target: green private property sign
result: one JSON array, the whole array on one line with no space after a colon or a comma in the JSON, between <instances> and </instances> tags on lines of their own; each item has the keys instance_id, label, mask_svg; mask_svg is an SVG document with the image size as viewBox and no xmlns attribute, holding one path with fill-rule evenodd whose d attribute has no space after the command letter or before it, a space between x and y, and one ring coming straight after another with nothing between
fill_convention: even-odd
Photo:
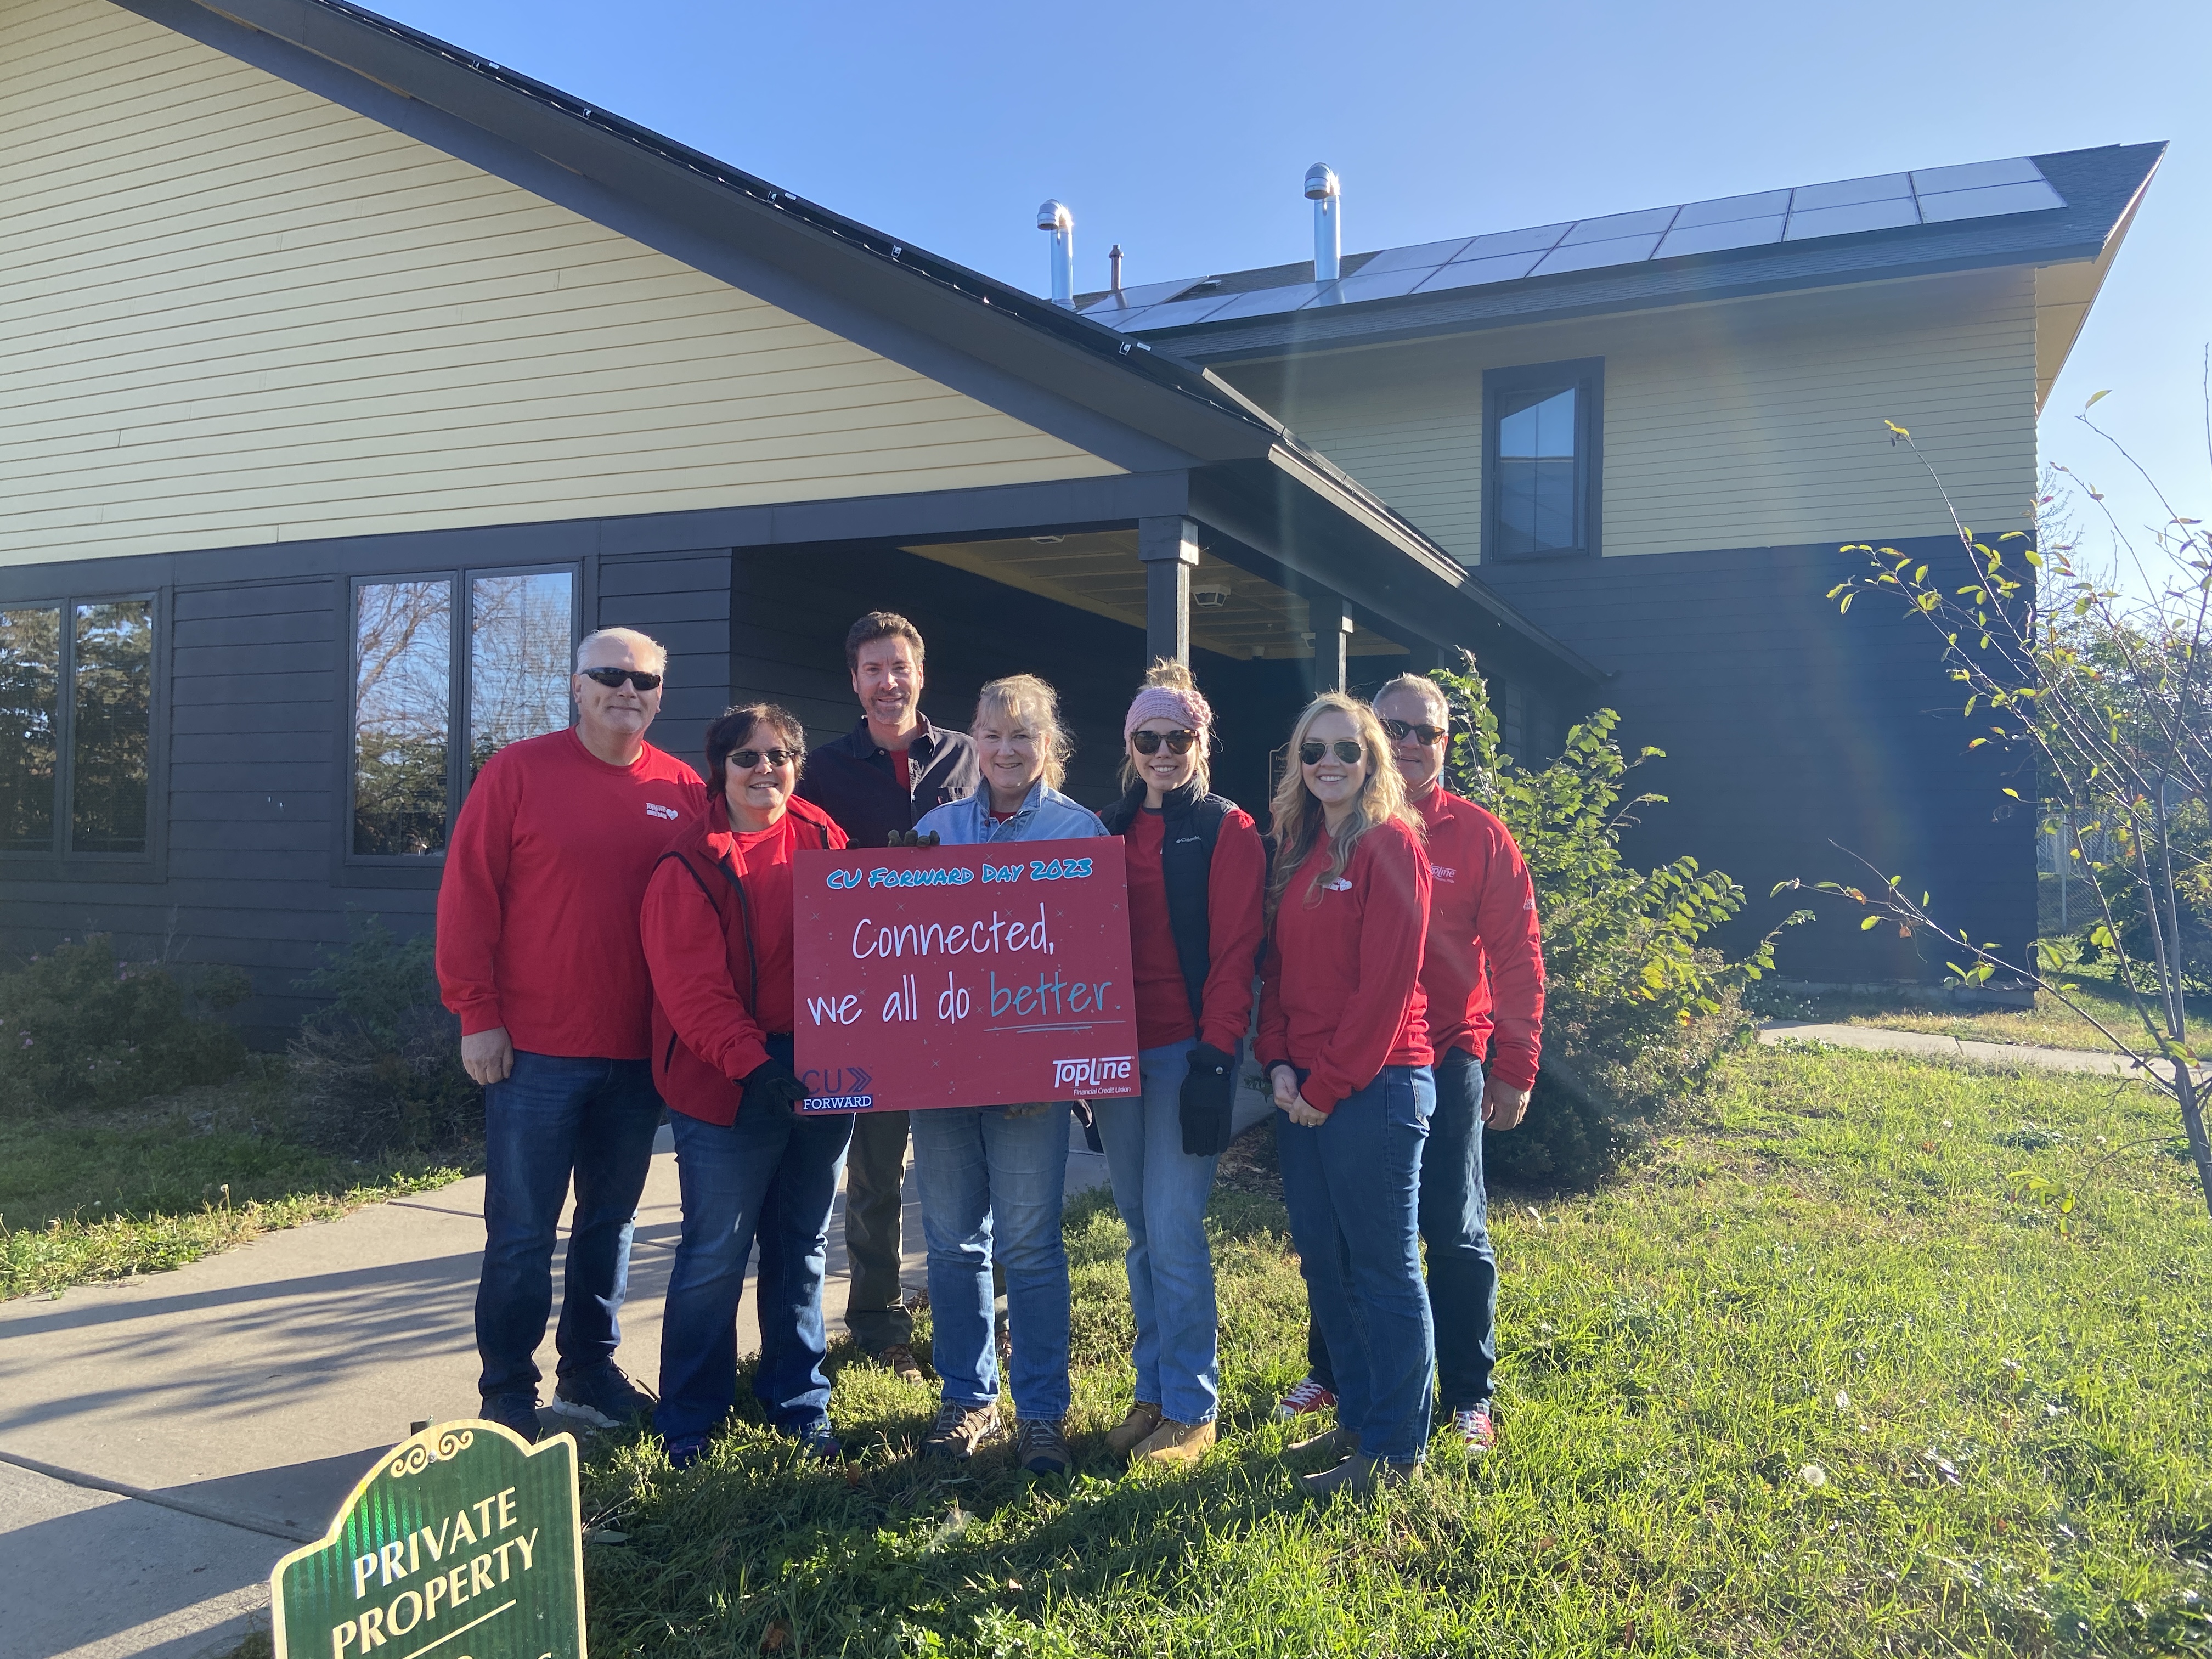
<instances>
[{"instance_id":1,"label":"green private property sign","mask_svg":"<svg viewBox=\"0 0 2212 1659\"><path fill-rule=\"evenodd\" d=\"M531 1447L500 1425L471 1419L433 1426L393 1448L359 1483L322 1540L284 1557L271 1575L272 1634L278 1659L586 1659L576 1443L564 1433Z\"/></svg>"}]
</instances>

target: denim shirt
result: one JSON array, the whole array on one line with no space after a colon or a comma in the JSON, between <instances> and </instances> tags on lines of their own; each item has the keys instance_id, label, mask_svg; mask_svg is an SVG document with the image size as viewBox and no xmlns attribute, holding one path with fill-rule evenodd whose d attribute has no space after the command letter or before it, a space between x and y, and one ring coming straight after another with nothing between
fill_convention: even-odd
<instances>
[{"instance_id":1,"label":"denim shirt","mask_svg":"<svg viewBox=\"0 0 2212 1659\"><path fill-rule=\"evenodd\" d=\"M943 845L956 845L1099 837L1108 833L1095 813L1043 783L1041 778L1031 788L1020 810L1006 823L994 824L990 818L988 783L980 783L972 795L933 808L915 823L916 832L937 832Z\"/></svg>"}]
</instances>

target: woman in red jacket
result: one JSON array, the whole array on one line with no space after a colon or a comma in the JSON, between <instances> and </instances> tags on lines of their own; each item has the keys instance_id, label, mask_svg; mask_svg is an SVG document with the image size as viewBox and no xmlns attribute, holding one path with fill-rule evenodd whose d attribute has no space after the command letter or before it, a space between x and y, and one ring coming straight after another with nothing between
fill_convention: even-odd
<instances>
[{"instance_id":1,"label":"woman in red jacket","mask_svg":"<svg viewBox=\"0 0 2212 1659\"><path fill-rule=\"evenodd\" d=\"M657 1428L678 1467L695 1460L735 1404L735 1322L748 1256L759 1243L757 1307L763 1351L752 1387L774 1426L825 1458L842 1453L830 1425L821 1290L831 1206L854 1121L852 1113L807 1113L806 1091L792 1069L794 1017L793 857L799 849L844 848L846 837L824 812L792 794L805 750L805 731L793 714L770 704L731 708L707 731L708 813L672 841L649 881L641 921L652 980L654 1083L672 1110L682 1201L682 1231L665 1299Z\"/></svg>"},{"instance_id":2,"label":"woman in red jacket","mask_svg":"<svg viewBox=\"0 0 2212 1659\"><path fill-rule=\"evenodd\" d=\"M1100 816L1125 842L1141 1097L1092 1103L1118 1208L1131 1236L1126 1261L1135 1323L1135 1404L1107 1440L1111 1450L1160 1463L1191 1463L1214 1443L1218 1399L1217 1308L1204 1217L1218 1158L1230 1140L1239 1048L1250 1012L1255 957L1263 927L1265 851L1251 817L1208 788L1213 714L1186 666L1163 661L1152 669L1125 716L1124 797Z\"/></svg>"},{"instance_id":3,"label":"woman in red jacket","mask_svg":"<svg viewBox=\"0 0 2212 1659\"><path fill-rule=\"evenodd\" d=\"M1426 1452L1435 1343L1418 1248L1417 1212L1422 1151L1435 1096L1420 970L1431 879L1419 830L1377 718L1366 704L1333 692L1316 698L1300 716L1291 740L1291 764L1271 802L1275 848L1258 1051L1287 1122L1279 1123L1279 1151L1285 1198L1314 1320L1336 1362L1339 1464L1300 1483L1316 1498L1341 1489L1361 1494L1408 1479Z\"/></svg>"}]
</instances>

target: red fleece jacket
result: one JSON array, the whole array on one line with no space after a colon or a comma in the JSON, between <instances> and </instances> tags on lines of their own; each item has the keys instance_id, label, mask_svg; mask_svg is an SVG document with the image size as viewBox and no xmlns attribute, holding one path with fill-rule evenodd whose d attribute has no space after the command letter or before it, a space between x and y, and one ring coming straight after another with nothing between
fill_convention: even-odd
<instances>
[{"instance_id":1,"label":"red fleece jacket","mask_svg":"<svg viewBox=\"0 0 2212 1659\"><path fill-rule=\"evenodd\" d=\"M1201 994L1202 1026L1194 1020L1169 918L1162 858L1165 817L1158 810L1139 810L1124 835L1139 1048L1150 1049L1197 1036L1224 1053L1233 1054L1249 1024L1252 975L1264 927L1265 849L1250 816L1240 810L1229 812L1221 822L1207 872L1208 942L1212 965Z\"/></svg>"},{"instance_id":2,"label":"red fleece jacket","mask_svg":"<svg viewBox=\"0 0 2212 1659\"><path fill-rule=\"evenodd\" d=\"M571 730L509 744L491 757L469 791L447 849L437 904L436 967L443 1000L470 1035L504 1026L516 1049L556 1056L644 1060L649 1052L651 989L637 927L638 908L655 861L674 831L704 811L704 786L691 768L650 745L626 769L598 760Z\"/></svg>"},{"instance_id":3,"label":"red fleece jacket","mask_svg":"<svg viewBox=\"0 0 2212 1659\"><path fill-rule=\"evenodd\" d=\"M1411 829L1395 822L1376 826L1359 839L1344 875L1316 895L1311 889L1331 860L1328 842L1322 838L1286 887L1275 915L1263 972L1258 1054L1264 1068L1286 1063L1311 1073L1301 1091L1308 1104L1324 1113L1372 1082L1384 1066L1432 1064L1419 969L1431 886L1427 861Z\"/></svg>"},{"instance_id":4,"label":"red fleece jacket","mask_svg":"<svg viewBox=\"0 0 2212 1659\"><path fill-rule=\"evenodd\" d=\"M675 838L651 874L639 920L653 989L651 1013L655 1085L670 1109L722 1126L734 1122L743 1091L737 1084L768 1059L765 1037L793 1031L795 1011L793 857L800 849L845 848L846 836L820 808L793 797L785 815L769 830L745 835L730 830L724 800L712 800L703 818Z\"/></svg>"},{"instance_id":5,"label":"red fleece jacket","mask_svg":"<svg viewBox=\"0 0 2212 1659\"><path fill-rule=\"evenodd\" d=\"M1487 810L1437 787L1413 803L1427 827L1426 851L1432 884L1421 978L1427 994L1431 1042L1439 1054L1456 1047L1480 1060L1490 1048L1492 1075L1498 1083L1521 1090L1533 1086L1540 1065L1544 985L1540 935L1533 885L1524 859L1504 825Z\"/></svg>"}]
</instances>

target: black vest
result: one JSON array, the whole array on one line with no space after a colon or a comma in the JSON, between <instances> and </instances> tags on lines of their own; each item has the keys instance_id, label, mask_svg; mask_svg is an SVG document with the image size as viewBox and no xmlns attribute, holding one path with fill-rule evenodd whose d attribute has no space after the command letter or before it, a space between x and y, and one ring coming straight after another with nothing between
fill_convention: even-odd
<instances>
[{"instance_id":1,"label":"black vest","mask_svg":"<svg viewBox=\"0 0 2212 1659\"><path fill-rule=\"evenodd\" d=\"M1171 932L1194 1020L1201 1018L1204 989L1212 965L1208 898L1211 862L1222 823L1237 804L1216 794L1200 794L1194 784L1164 797L1163 869ZM1143 808L1148 790L1141 782L1099 815L1109 833L1123 836Z\"/></svg>"}]
</instances>

